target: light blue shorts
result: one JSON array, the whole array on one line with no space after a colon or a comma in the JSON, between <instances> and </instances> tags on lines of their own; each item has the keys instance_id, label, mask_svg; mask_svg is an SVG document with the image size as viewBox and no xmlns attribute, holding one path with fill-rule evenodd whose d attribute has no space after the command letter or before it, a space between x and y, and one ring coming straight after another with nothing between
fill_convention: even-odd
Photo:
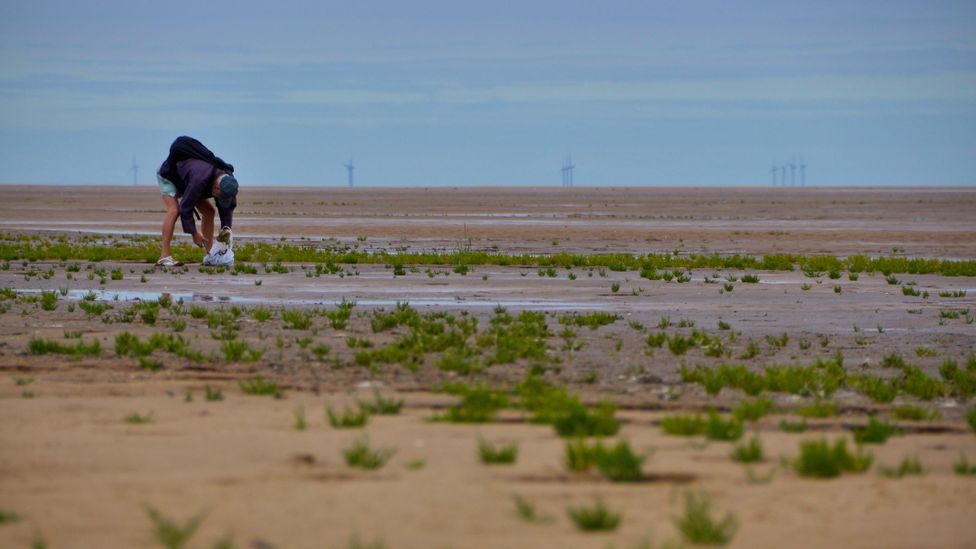
<instances>
[{"instance_id":1,"label":"light blue shorts","mask_svg":"<svg viewBox=\"0 0 976 549\"><path fill-rule=\"evenodd\" d=\"M165 196L169 196L175 198L177 195L177 190L174 184L165 178L158 174L157 173L157 177L160 189L161 195Z\"/></svg>"}]
</instances>

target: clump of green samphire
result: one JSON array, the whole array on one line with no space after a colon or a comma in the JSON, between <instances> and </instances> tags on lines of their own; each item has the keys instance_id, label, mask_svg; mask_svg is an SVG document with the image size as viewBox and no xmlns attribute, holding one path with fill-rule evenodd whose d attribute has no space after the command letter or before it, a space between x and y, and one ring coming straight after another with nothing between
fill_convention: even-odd
<instances>
[{"instance_id":1,"label":"clump of green samphire","mask_svg":"<svg viewBox=\"0 0 976 549\"><path fill-rule=\"evenodd\" d=\"M28 349L30 353L35 355L52 354L59 354L70 355L73 359L78 359L84 356L99 356L101 353L101 342L97 339L93 339L91 343L87 344L81 340L73 345L67 345L54 341L48 340L38 337L33 337L28 344Z\"/></svg>"},{"instance_id":2,"label":"clump of green samphire","mask_svg":"<svg viewBox=\"0 0 976 549\"><path fill-rule=\"evenodd\" d=\"M724 545L730 542L738 527L737 521L732 513L728 513L720 520L712 517L712 503L709 497L703 493L697 495L691 492L687 492L685 498L685 508L684 515L674 517L675 525L687 542L697 545Z\"/></svg>"},{"instance_id":3,"label":"clump of green samphire","mask_svg":"<svg viewBox=\"0 0 976 549\"><path fill-rule=\"evenodd\" d=\"M283 398L283 391L277 382L266 380L259 376L248 380L239 380L238 385L245 394L262 396L267 394L276 398Z\"/></svg>"},{"instance_id":4,"label":"clump of green samphire","mask_svg":"<svg viewBox=\"0 0 976 549\"><path fill-rule=\"evenodd\" d=\"M147 512L153 524L153 530L154 536L159 543L168 549L182 549L186 547L190 539L196 532L199 526L206 516L206 512L199 513L190 518L185 524L181 525L171 519L164 517L154 508L148 507Z\"/></svg>"},{"instance_id":5,"label":"clump of green samphire","mask_svg":"<svg viewBox=\"0 0 976 549\"><path fill-rule=\"evenodd\" d=\"M591 505L581 505L567 508L567 514L576 527L583 531L609 531L617 528L621 520L621 515L610 510L602 501L598 499Z\"/></svg>"},{"instance_id":6,"label":"clump of green samphire","mask_svg":"<svg viewBox=\"0 0 976 549\"><path fill-rule=\"evenodd\" d=\"M370 470L375 470L383 467L394 454L396 449L371 449L368 441L365 437L355 441L352 445L343 450L343 454L346 464L351 467L355 467Z\"/></svg>"},{"instance_id":7,"label":"clump of green samphire","mask_svg":"<svg viewBox=\"0 0 976 549\"><path fill-rule=\"evenodd\" d=\"M748 443L743 442L735 445L731 454L732 460L742 463L752 463L762 461L763 457L763 449L762 444L759 438L754 436L750 439Z\"/></svg>"},{"instance_id":8,"label":"clump of green samphire","mask_svg":"<svg viewBox=\"0 0 976 549\"><path fill-rule=\"evenodd\" d=\"M331 426L338 429L351 428L359 428L365 426L369 418L369 412L362 408L347 408L340 410L336 410L329 406L326 406L326 416Z\"/></svg>"},{"instance_id":9,"label":"clump of green samphire","mask_svg":"<svg viewBox=\"0 0 976 549\"><path fill-rule=\"evenodd\" d=\"M920 476L924 474L924 469L917 457L904 458L897 468L885 467L879 467L879 473L883 476L889 478L898 479L908 475L916 476Z\"/></svg>"},{"instance_id":10,"label":"clump of green samphire","mask_svg":"<svg viewBox=\"0 0 976 549\"><path fill-rule=\"evenodd\" d=\"M398 415L404 403L403 399L399 399L383 397L378 390L374 390L374 397L372 401L368 401L358 400L357 402L360 408L372 415Z\"/></svg>"},{"instance_id":11,"label":"clump of green samphire","mask_svg":"<svg viewBox=\"0 0 976 549\"><path fill-rule=\"evenodd\" d=\"M431 419L438 421L444 421L458 423L486 423L494 420L499 410L508 405L508 397L500 391L481 385L474 386L456 385L448 388L449 392L461 395L460 403L450 405L444 413L436 415Z\"/></svg>"},{"instance_id":12,"label":"clump of green samphire","mask_svg":"<svg viewBox=\"0 0 976 549\"><path fill-rule=\"evenodd\" d=\"M485 439L479 438L478 445L478 451L481 462L485 464L512 464L516 461L518 453L518 445L514 444L496 446L495 444Z\"/></svg>"},{"instance_id":13,"label":"clump of green samphire","mask_svg":"<svg viewBox=\"0 0 976 549\"><path fill-rule=\"evenodd\" d=\"M852 454L847 448L847 438L839 438L832 446L824 439L808 440L800 443L800 454L793 462L793 469L802 476L816 478L835 478L845 472L858 473L864 472L872 464L873 456L869 453L863 453L859 450L856 454Z\"/></svg>"},{"instance_id":14,"label":"clump of green samphire","mask_svg":"<svg viewBox=\"0 0 976 549\"><path fill-rule=\"evenodd\" d=\"M898 434L900 432L898 428L886 422L877 419L873 415L866 426L861 428L853 428L852 430L855 441L860 444L868 443L873 444L884 444L890 436Z\"/></svg>"}]
</instances>

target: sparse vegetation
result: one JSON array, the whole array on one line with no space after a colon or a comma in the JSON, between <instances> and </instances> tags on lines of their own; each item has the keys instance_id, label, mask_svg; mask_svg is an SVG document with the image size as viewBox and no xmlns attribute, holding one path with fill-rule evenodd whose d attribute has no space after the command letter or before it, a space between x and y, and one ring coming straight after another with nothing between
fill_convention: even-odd
<instances>
[{"instance_id":1,"label":"sparse vegetation","mask_svg":"<svg viewBox=\"0 0 976 549\"><path fill-rule=\"evenodd\" d=\"M685 494L685 507L683 515L674 517L674 522L685 541L697 545L727 545L734 536L738 526L737 521L731 512L727 513L721 520L712 517L712 500L704 493L696 494L690 491Z\"/></svg>"},{"instance_id":2,"label":"sparse vegetation","mask_svg":"<svg viewBox=\"0 0 976 549\"><path fill-rule=\"evenodd\" d=\"M878 471L883 476L888 478L897 479L910 475L915 476L920 476L924 474L924 469L917 457L904 458L897 468L883 467L879 467Z\"/></svg>"},{"instance_id":3,"label":"sparse vegetation","mask_svg":"<svg viewBox=\"0 0 976 549\"><path fill-rule=\"evenodd\" d=\"M793 469L802 476L817 478L834 478L840 476L843 472L859 473L866 471L873 461L873 456L869 453L863 453L859 450L854 455L848 451L846 438L838 438L832 446L825 438L817 440L808 440L800 443L800 454L793 462Z\"/></svg>"},{"instance_id":4,"label":"sparse vegetation","mask_svg":"<svg viewBox=\"0 0 976 549\"><path fill-rule=\"evenodd\" d=\"M735 461L742 463L752 463L761 461L763 458L763 449L761 441L758 437L754 436L747 442L741 442L735 445L731 454L731 458Z\"/></svg>"},{"instance_id":5,"label":"sparse vegetation","mask_svg":"<svg viewBox=\"0 0 976 549\"><path fill-rule=\"evenodd\" d=\"M501 445L497 446L493 443L479 437L478 444L478 451L481 462L485 464L511 464L516 461L518 453L518 446L515 444Z\"/></svg>"},{"instance_id":6,"label":"sparse vegetation","mask_svg":"<svg viewBox=\"0 0 976 549\"><path fill-rule=\"evenodd\" d=\"M154 536L158 542L168 549L184 549L187 545L189 541L195 534L199 526L207 515L207 512L201 512L195 515L182 525L171 519L164 517L154 508L148 507L147 512L153 524L153 532Z\"/></svg>"},{"instance_id":7,"label":"sparse vegetation","mask_svg":"<svg viewBox=\"0 0 976 549\"><path fill-rule=\"evenodd\" d=\"M280 398L283 396L283 392L277 382L266 380L259 376L248 380L239 380L238 384L242 391L248 395L259 395L257 396L268 395Z\"/></svg>"},{"instance_id":8,"label":"sparse vegetation","mask_svg":"<svg viewBox=\"0 0 976 549\"><path fill-rule=\"evenodd\" d=\"M335 428L339 429L354 428L360 428L365 426L369 419L369 412L365 409L361 407L353 408L345 408L341 410L334 409L330 406L326 406L326 415L330 425Z\"/></svg>"},{"instance_id":9,"label":"sparse vegetation","mask_svg":"<svg viewBox=\"0 0 976 549\"><path fill-rule=\"evenodd\" d=\"M147 424L152 422L153 420L154 413L151 411L144 415L134 412L127 415L124 419L126 423L136 425Z\"/></svg>"},{"instance_id":10,"label":"sparse vegetation","mask_svg":"<svg viewBox=\"0 0 976 549\"><path fill-rule=\"evenodd\" d=\"M853 428L852 431L855 441L861 444L869 443L870 444L882 444L886 442L889 437L900 433L898 428L878 419L874 416L871 416L867 425L862 428Z\"/></svg>"},{"instance_id":11,"label":"sparse vegetation","mask_svg":"<svg viewBox=\"0 0 976 549\"><path fill-rule=\"evenodd\" d=\"M369 470L376 470L382 468L395 453L395 449L386 448L378 449L371 449L368 441L365 437L356 440L352 445L343 450L343 456L347 465L353 467Z\"/></svg>"},{"instance_id":12,"label":"sparse vegetation","mask_svg":"<svg viewBox=\"0 0 976 549\"><path fill-rule=\"evenodd\" d=\"M953 464L953 469L956 474L962 476L976 476L976 465L970 465L965 455L961 453L958 461Z\"/></svg>"},{"instance_id":13,"label":"sparse vegetation","mask_svg":"<svg viewBox=\"0 0 976 549\"><path fill-rule=\"evenodd\" d=\"M591 505L581 505L567 508L567 513L569 517L579 530L586 531L606 531L615 530L618 526L621 520L620 514L612 511L602 502L604 501L598 499Z\"/></svg>"},{"instance_id":14,"label":"sparse vegetation","mask_svg":"<svg viewBox=\"0 0 976 549\"><path fill-rule=\"evenodd\" d=\"M404 403L402 399L389 398L383 397L378 390L374 390L374 396L372 401L368 401L358 400L357 402L360 408L372 415L398 415Z\"/></svg>"}]
</instances>

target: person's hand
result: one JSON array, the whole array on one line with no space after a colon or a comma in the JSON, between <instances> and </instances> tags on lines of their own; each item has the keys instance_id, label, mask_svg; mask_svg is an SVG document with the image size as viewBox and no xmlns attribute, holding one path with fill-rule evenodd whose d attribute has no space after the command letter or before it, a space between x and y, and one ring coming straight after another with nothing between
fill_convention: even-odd
<instances>
[{"instance_id":1,"label":"person's hand","mask_svg":"<svg viewBox=\"0 0 976 549\"><path fill-rule=\"evenodd\" d=\"M193 241L196 246L206 249L207 241L202 234L198 230L193 236Z\"/></svg>"}]
</instances>

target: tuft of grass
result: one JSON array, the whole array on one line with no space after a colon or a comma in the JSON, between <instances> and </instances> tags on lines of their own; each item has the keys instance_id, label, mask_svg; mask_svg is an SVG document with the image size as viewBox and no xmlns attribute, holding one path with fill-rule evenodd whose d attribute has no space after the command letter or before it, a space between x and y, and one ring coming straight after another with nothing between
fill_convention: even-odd
<instances>
[{"instance_id":1,"label":"tuft of grass","mask_svg":"<svg viewBox=\"0 0 976 549\"><path fill-rule=\"evenodd\" d=\"M153 420L154 412L150 411L147 415L141 415L137 412L129 413L124 419L126 423L137 425L151 423Z\"/></svg>"},{"instance_id":2,"label":"tuft of grass","mask_svg":"<svg viewBox=\"0 0 976 549\"><path fill-rule=\"evenodd\" d=\"M364 427L368 421L369 417L369 412L361 407L357 408L346 408L342 410L334 410L331 406L326 406L326 415L331 426L338 429L347 428L357 428Z\"/></svg>"},{"instance_id":3,"label":"tuft of grass","mask_svg":"<svg viewBox=\"0 0 976 549\"><path fill-rule=\"evenodd\" d=\"M592 505L581 505L567 508L567 515L580 531L608 531L615 530L618 526L621 520L621 515L612 511L604 504L602 500L598 499Z\"/></svg>"},{"instance_id":4,"label":"tuft of grass","mask_svg":"<svg viewBox=\"0 0 976 549\"><path fill-rule=\"evenodd\" d=\"M743 423L734 417L724 418L716 412L711 412L705 425L704 435L710 440L716 440L731 441L738 440L743 435Z\"/></svg>"},{"instance_id":5,"label":"tuft of grass","mask_svg":"<svg viewBox=\"0 0 976 549\"><path fill-rule=\"evenodd\" d=\"M741 277L741 282L746 283L757 283L761 280L758 275L750 274L746 274Z\"/></svg>"},{"instance_id":6,"label":"tuft of grass","mask_svg":"<svg viewBox=\"0 0 976 549\"><path fill-rule=\"evenodd\" d=\"M739 443L735 445L731 454L731 458L735 461L742 463L752 463L762 461L763 457L763 448L759 437L753 436L748 443Z\"/></svg>"},{"instance_id":7,"label":"tuft of grass","mask_svg":"<svg viewBox=\"0 0 976 549\"><path fill-rule=\"evenodd\" d=\"M968 424L973 431L976 432L976 406L974 406L968 410L965 417Z\"/></svg>"},{"instance_id":8,"label":"tuft of grass","mask_svg":"<svg viewBox=\"0 0 976 549\"><path fill-rule=\"evenodd\" d=\"M460 385L452 388L452 392L460 394L461 401L448 407L445 413L433 416L431 420L459 423L485 423L494 421L499 409L508 405L508 397L500 391L484 386L468 386Z\"/></svg>"},{"instance_id":9,"label":"tuft of grass","mask_svg":"<svg viewBox=\"0 0 976 549\"><path fill-rule=\"evenodd\" d=\"M543 516L538 513L534 504L530 501L518 495L513 496L513 501L515 505L515 514L521 519L527 522L536 523L548 522L552 519L549 517Z\"/></svg>"},{"instance_id":10,"label":"tuft of grass","mask_svg":"<svg viewBox=\"0 0 976 549\"><path fill-rule=\"evenodd\" d=\"M649 347L655 348L659 348L666 342L668 338L666 332L658 332L647 335L646 342Z\"/></svg>"},{"instance_id":11,"label":"tuft of grass","mask_svg":"<svg viewBox=\"0 0 976 549\"><path fill-rule=\"evenodd\" d=\"M13 523L21 521L21 516L14 512L0 510L0 524L6 524Z\"/></svg>"},{"instance_id":12,"label":"tuft of grass","mask_svg":"<svg viewBox=\"0 0 976 549\"><path fill-rule=\"evenodd\" d=\"M518 444L502 445L497 446L489 441L479 437L478 444L478 451L480 459L483 464L512 464L516 461L518 453Z\"/></svg>"},{"instance_id":13,"label":"tuft of grass","mask_svg":"<svg viewBox=\"0 0 976 549\"><path fill-rule=\"evenodd\" d=\"M893 383L881 377L861 374L852 374L847 379L847 385L861 392L876 402L885 403L891 402L897 396L898 390L897 386Z\"/></svg>"},{"instance_id":14,"label":"tuft of grass","mask_svg":"<svg viewBox=\"0 0 976 549\"><path fill-rule=\"evenodd\" d=\"M271 318L272 314L271 310L268 309L262 306L259 306L251 311L251 315L253 319L259 322L265 322Z\"/></svg>"},{"instance_id":15,"label":"tuft of grass","mask_svg":"<svg viewBox=\"0 0 976 549\"><path fill-rule=\"evenodd\" d=\"M568 470L572 472L585 472L590 470L595 462L595 456L600 443L593 446L588 445L583 437L565 442L565 453L564 462Z\"/></svg>"},{"instance_id":16,"label":"tuft of grass","mask_svg":"<svg viewBox=\"0 0 976 549\"><path fill-rule=\"evenodd\" d=\"M824 437L818 440L810 440L802 441L800 445L800 454L793 462L793 468L801 476L816 478L835 478L846 472L860 473L866 471L873 461L873 456L869 453L861 453L860 448L856 454L849 453L846 438L840 438L831 446Z\"/></svg>"},{"instance_id":17,"label":"tuft of grass","mask_svg":"<svg viewBox=\"0 0 976 549\"><path fill-rule=\"evenodd\" d=\"M837 412L837 407L835 402L828 400L823 400L818 398L813 403L803 406L797 407L794 411L796 414L806 418L823 418L835 416Z\"/></svg>"},{"instance_id":18,"label":"tuft of grass","mask_svg":"<svg viewBox=\"0 0 976 549\"><path fill-rule=\"evenodd\" d=\"M360 408L372 415L395 415L399 414L404 403L403 399L387 398L382 396L378 390L374 390L374 397L372 401L368 401L358 400L357 402Z\"/></svg>"},{"instance_id":19,"label":"tuft of grass","mask_svg":"<svg viewBox=\"0 0 976 549\"><path fill-rule=\"evenodd\" d=\"M558 413L553 421L553 426L559 436L564 437L597 436L613 436L618 432L620 425L619 421L615 419L616 405L608 401L603 402L591 409L575 400Z\"/></svg>"},{"instance_id":20,"label":"tuft of grass","mask_svg":"<svg viewBox=\"0 0 976 549\"><path fill-rule=\"evenodd\" d=\"M967 291L965 290L957 290L953 291L939 291L938 295L943 298L961 298L966 297Z\"/></svg>"},{"instance_id":21,"label":"tuft of grass","mask_svg":"<svg viewBox=\"0 0 976 549\"><path fill-rule=\"evenodd\" d=\"M48 340L38 337L33 337L28 343L28 349L30 353L35 355L52 354L60 354L69 355L73 358L77 359L83 356L99 356L101 353L101 342L97 339L93 339L90 344L80 341L73 345L67 345L54 341Z\"/></svg>"},{"instance_id":22,"label":"tuft of grass","mask_svg":"<svg viewBox=\"0 0 976 549\"><path fill-rule=\"evenodd\" d=\"M208 401L224 401L224 396L221 389L218 388L214 389L209 386L210 385L205 385L205 399Z\"/></svg>"},{"instance_id":23,"label":"tuft of grass","mask_svg":"<svg viewBox=\"0 0 976 549\"><path fill-rule=\"evenodd\" d=\"M896 419L914 421L938 420L940 417L940 412L936 409L929 410L924 408L910 405L903 405L892 408L892 413Z\"/></svg>"},{"instance_id":24,"label":"tuft of grass","mask_svg":"<svg viewBox=\"0 0 976 549\"><path fill-rule=\"evenodd\" d=\"M282 321L287 329L302 330L308 330L312 325L314 316L311 312L300 310L293 310L283 309L280 314Z\"/></svg>"},{"instance_id":25,"label":"tuft of grass","mask_svg":"<svg viewBox=\"0 0 976 549\"><path fill-rule=\"evenodd\" d=\"M899 429L889 423L878 420L876 417L872 416L866 426L862 428L853 428L852 431L855 441L860 444L870 443L871 444L884 444L890 436L895 435L899 433Z\"/></svg>"},{"instance_id":26,"label":"tuft of grass","mask_svg":"<svg viewBox=\"0 0 976 549\"><path fill-rule=\"evenodd\" d=\"M760 348L758 344L754 341L750 340L747 345L747 346L742 355L740 355L740 359L744 360L748 360L753 358L759 354Z\"/></svg>"},{"instance_id":27,"label":"tuft of grass","mask_svg":"<svg viewBox=\"0 0 976 549\"><path fill-rule=\"evenodd\" d=\"M403 466L409 470L415 471L420 470L426 467L427 463L426 459L416 459L405 463Z\"/></svg>"},{"instance_id":28,"label":"tuft of grass","mask_svg":"<svg viewBox=\"0 0 976 549\"><path fill-rule=\"evenodd\" d=\"M153 524L153 532L154 536L158 542L168 549L184 549L197 530L202 521L206 518L207 512L203 511L193 516L185 523L181 525L171 519L164 517L154 508L148 507L147 512Z\"/></svg>"},{"instance_id":29,"label":"tuft of grass","mask_svg":"<svg viewBox=\"0 0 976 549\"><path fill-rule=\"evenodd\" d=\"M685 510L683 516L677 516L673 518L675 525L687 542L697 545L726 545L731 541L738 527L737 521L731 512L727 513L721 520L712 517L712 500L704 493L695 494L689 491L685 496Z\"/></svg>"},{"instance_id":30,"label":"tuft of grass","mask_svg":"<svg viewBox=\"0 0 976 549\"><path fill-rule=\"evenodd\" d=\"M612 324L622 317L619 315L611 313L593 312L594 313L582 314L564 315L559 318L559 323L566 325L574 325L580 327L586 326L593 330L605 325Z\"/></svg>"},{"instance_id":31,"label":"tuft of grass","mask_svg":"<svg viewBox=\"0 0 976 549\"><path fill-rule=\"evenodd\" d=\"M785 332L779 336L766 335L766 340L769 344L775 347L781 348L786 346L789 341L789 335Z\"/></svg>"},{"instance_id":32,"label":"tuft of grass","mask_svg":"<svg viewBox=\"0 0 976 549\"><path fill-rule=\"evenodd\" d=\"M273 396L276 398L283 398L283 391L277 382L266 380L259 376L248 380L239 380L238 384L243 392L248 395L262 396L267 395Z\"/></svg>"},{"instance_id":33,"label":"tuft of grass","mask_svg":"<svg viewBox=\"0 0 976 549\"><path fill-rule=\"evenodd\" d=\"M954 463L953 468L954 472L958 475L965 476L976 476L976 465L970 465L965 455L960 453L960 459Z\"/></svg>"},{"instance_id":34,"label":"tuft of grass","mask_svg":"<svg viewBox=\"0 0 976 549\"><path fill-rule=\"evenodd\" d=\"M295 430L300 431L304 431L307 426L305 415L305 411L304 406L300 406L293 411L294 421L293 426Z\"/></svg>"},{"instance_id":35,"label":"tuft of grass","mask_svg":"<svg viewBox=\"0 0 976 549\"><path fill-rule=\"evenodd\" d=\"M42 291L40 295L40 304L42 309L46 311L52 311L56 310L57 306L58 297L58 293L54 291Z\"/></svg>"},{"instance_id":36,"label":"tuft of grass","mask_svg":"<svg viewBox=\"0 0 976 549\"><path fill-rule=\"evenodd\" d=\"M599 444L593 448L593 460L597 468L604 477L615 482L637 482L643 478L642 465L648 455L634 453L627 441L623 440L608 449Z\"/></svg>"},{"instance_id":37,"label":"tuft of grass","mask_svg":"<svg viewBox=\"0 0 976 549\"><path fill-rule=\"evenodd\" d=\"M391 448L375 449L371 449L367 438L364 437L356 440L351 446L345 448L342 452L347 465L351 467L355 467L367 470L376 470L384 466L391 457L395 454L396 450Z\"/></svg>"},{"instance_id":38,"label":"tuft of grass","mask_svg":"<svg viewBox=\"0 0 976 549\"><path fill-rule=\"evenodd\" d=\"M660 422L660 426L666 434L676 436L695 436L704 433L706 421L699 415L688 415L676 414L664 417Z\"/></svg>"},{"instance_id":39,"label":"tuft of grass","mask_svg":"<svg viewBox=\"0 0 976 549\"><path fill-rule=\"evenodd\" d=\"M919 476L924 475L924 469L917 457L904 458L897 468L879 467L879 473L886 478L898 479L908 475Z\"/></svg>"},{"instance_id":40,"label":"tuft of grass","mask_svg":"<svg viewBox=\"0 0 976 549\"><path fill-rule=\"evenodd\" d=\"M743 401L737 406L733 408L732 415L741 422L748 421L757 421L766 415L772 412L773 404L773 400L763 397L749 401Z\"/></svg>"}]
</instances>

